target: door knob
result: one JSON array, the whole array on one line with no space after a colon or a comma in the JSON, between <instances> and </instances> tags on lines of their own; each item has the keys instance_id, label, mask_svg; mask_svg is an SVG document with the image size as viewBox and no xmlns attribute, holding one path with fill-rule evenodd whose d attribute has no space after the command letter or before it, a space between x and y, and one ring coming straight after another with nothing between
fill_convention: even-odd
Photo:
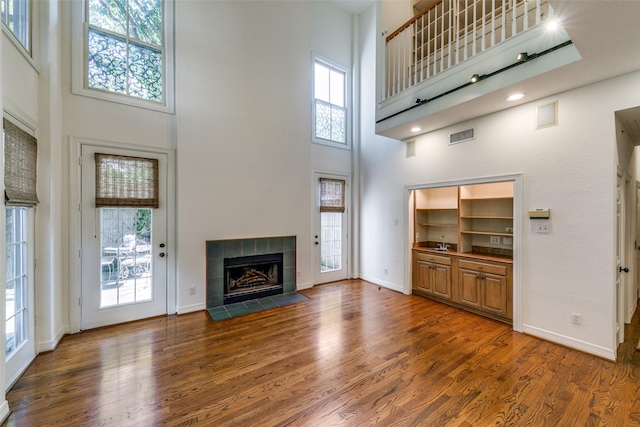
<instances>
[{"instance_id":1,"label":"door knob","mask_svg":"<svg viewBox=\"0 0 640 427\"><path fill-rule=\"evenodd\" d=\"M161 257L164 257L165 255L165 253L159 253L160 258Z\"/></svg>"}]
</instances>

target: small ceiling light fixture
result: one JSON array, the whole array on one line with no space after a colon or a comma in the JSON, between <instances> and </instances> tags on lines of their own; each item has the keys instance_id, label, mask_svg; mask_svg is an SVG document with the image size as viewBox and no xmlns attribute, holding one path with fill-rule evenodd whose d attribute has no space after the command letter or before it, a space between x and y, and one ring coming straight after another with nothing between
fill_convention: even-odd
<instances>
[{"instance_id":1,"label":"small ceiling light fixture","mask_svg":"<svg viewBox=\"0 0 640 427\"><path fill-rule=\"evenodd\" d=\"M521 99L526 95L523 93L516 93L511 95L506 98L507 101L516 101Z\"/></svg>"},{"instance_id":2,"label":"small ceiling light fixture","mask_svg":"<svg viewBox=\"0 0 640 427\"><path fill-rule=\"evenodd\" d=\"M522 62L526 61L528 58L528 54L527 52L523 52L523 53L518 54L517 59L517 61Z\"/></svg>"},{"instance_id":3,"label":"small ceiling light fixture","mask_svg":"<svg viewBox=\"0 0 640 427\"><path fill-rule=\"evenodd\" d=\"M418 132L422 130L423 129L417 126L414 127L413 127L409 130L412 132Z\"/></svg>"},{"instance_id":4,"label":"small ceiling light fixture","mask_svg":"<svg viewBox=\"0 0 640 427\"><path fill-rule=\"evenodd\" d=\"M551 31L555 30L559 27L560 23L558 19L556 18L550 18L547 23L546 26L547 30Z\"/></svg>"},{"instance_id":5,"label":"small ceiling light fixture","mask_svg":"<svg viewBox=\"0 0 640 427\"><path fill-rule=\"evenodd\" d=\"M479 81L480 80L480 76L477 74L473 74L470 80L471 83L475 83Z\"/></svg>"}]
</instances>

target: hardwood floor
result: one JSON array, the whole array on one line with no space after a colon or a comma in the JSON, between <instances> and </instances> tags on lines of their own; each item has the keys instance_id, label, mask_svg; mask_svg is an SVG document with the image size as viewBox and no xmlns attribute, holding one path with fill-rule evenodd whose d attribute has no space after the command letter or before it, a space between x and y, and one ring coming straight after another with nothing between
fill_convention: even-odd
<instances>
[{"instance_id":1,"label":"hardwood floor","mask_svg":"<svg viewBox=\"0 0 640 427\"><path fill-rule=\"evenodd\" d=\"M4 426L276 426L361 426L372 425L397 426L557 426L640 425L640 352L634 349L640 335L638 313L627 330L628 341L621 346L618 364L512 331L509 326L416 296L408 296L357 280L320 286L302 292L309 301L212 323L205 312L163 317L66 336L56 350L39 356L7 395L12 414Z\"/></svg>"}]
</instances>

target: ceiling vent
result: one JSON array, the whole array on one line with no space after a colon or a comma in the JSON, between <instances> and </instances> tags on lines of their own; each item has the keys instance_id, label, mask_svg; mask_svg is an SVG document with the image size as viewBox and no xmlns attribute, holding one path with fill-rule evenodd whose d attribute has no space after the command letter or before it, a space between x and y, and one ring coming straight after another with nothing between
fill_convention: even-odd
<instances>
[{"instance_id":1,"label":"ceiling vent","mask_svg":"<svg viewBox=\"0 0 640 427\"><path fill-rule=\"evenodd\" d=\"M449 144L455 144L464 142L475 139L475 130L476 129L472 128L460 132L454 133L449 135Z\"/></svg>"}]
</instances>

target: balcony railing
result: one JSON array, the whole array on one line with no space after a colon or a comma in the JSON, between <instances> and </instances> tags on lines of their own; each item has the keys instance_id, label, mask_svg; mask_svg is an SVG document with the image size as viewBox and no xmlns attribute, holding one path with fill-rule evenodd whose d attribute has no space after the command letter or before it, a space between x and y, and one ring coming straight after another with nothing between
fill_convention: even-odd
<instances>
[{"instance_id":1,"label":"balcony railing","mask_svg":"<svg viewBox=\"0 0 640 427\"><path fill-rule=\"evenodd\" d=\"M385 98L391 97L424 81L482 52L531 28L552 17L553 12L547 0L442 0L405 23L386 38L385 75L386 85Z\"/></svg>"}]
</instances>

